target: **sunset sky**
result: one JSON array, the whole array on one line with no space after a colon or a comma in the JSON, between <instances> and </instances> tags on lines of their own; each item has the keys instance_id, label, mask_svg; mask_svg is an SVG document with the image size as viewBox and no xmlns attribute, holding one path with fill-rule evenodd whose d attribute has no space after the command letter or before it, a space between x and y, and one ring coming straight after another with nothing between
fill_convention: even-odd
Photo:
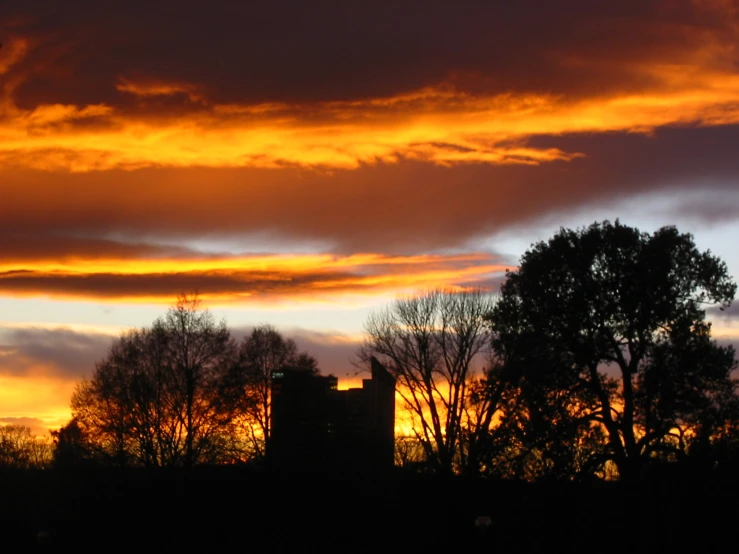
<instances>
[{"instance_id":1,"label":"sunset sky","mask_svg":"<svg viewBox=\"0 0 739 554\"><path fill-rule=\"evenodd\" d=\"M272 323L317 357L324 372L355 380L350 361L368 313L402 294L440 286L478 286L494 291L532 242L549 238L557 229L617 218L650 233L666 224L694 234L698 246L722 257L739 281L739 4L734 0L625 0L618 2L523 0L516 2L413 1L313 2L252 0L248 2L2 0L0 16L0 423L23 423L38 429L64 424L74 383L89 374L122 329L149 325L183 292L198 291L205 305L239 334L260 323ZM739 345L739 308L711 313L716 338Z\"/></svg>"}]
</instances>

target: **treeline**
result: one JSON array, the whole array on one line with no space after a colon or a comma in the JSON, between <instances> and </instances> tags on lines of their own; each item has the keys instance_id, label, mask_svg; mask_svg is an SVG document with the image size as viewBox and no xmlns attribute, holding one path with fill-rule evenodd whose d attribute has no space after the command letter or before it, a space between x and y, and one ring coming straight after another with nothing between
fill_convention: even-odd
<instances>
[{"instance_id":1,"label":"treeline","mask_svg":"<svg viewBox=\"0 0 739 554\"><path fill-rule=\"evenodd\" d=\"M396 377L398 402L396 463L409 470L433 474L532 480L542 479L617 478L631 482L660 467L707 473L739 461L739 397L732 373L737 366L734 349L713 342L705 309L728 307L737 291L724 263L709 252L699 252L691 236L668 226L651 234L608 220L580 230L561 229L551 240L532 245L516 271L509 271L498 295L468 290L435 290L400 299L369 317L355 364L377 359ZM237 344L223 321L219 323L192 298L184 297L149 328L129 331L116 340L108 355L98 363L91 378L79 384L72 398L72 421L54 434L53 462L58 466L103 465L186 467L203 464L260 463L270 434L270 372L288 367L317 373L317 361L269 326L259 327Z\"/></svg>"},{"instance_id":2,"label":"treeline","mask_svg":"<svg viewBox=\"0 0 739 554\"><path fill-rule=\"evenodd\" d=\"M38 437L33 434L31 428L23 425L15 424L0 426L0 469L14 468L25 469L43 469L51 466L55 446L50 437Z\"/></svg>"},{"instance_id":3,"label":"treeline","mask_svg":"<svg viewBox=\"0 0 739 554\"><path fill-rule=\"evenodd\" d=\"M519 269L508 273L496 298L477 292L452 293L437 291L402 300L370 318L361 358L377 357L398 378L401 400L412 416L412 432L396 451L403 463L443 474L481 475L531 480L549 477L564 479L595 477L635 481L659 467L701 472L731 467L739 457L739 398L733 372L737 365L734 349L712 341L705 308L725 309L737 293L724 262L707 252L700 252L689 235L667 226L650 235L624 225L605 221L580 230L561 229L550 241L537 243L523 255ZM484 370L475 373L473 360L485 359Z\"/></svg>"},{"instance_id":4,"label":"treeline","mask_svg":"<svg viewBox=\"0 0 739 554\"><path fill-rule=\"evenodd\" d=\"M164 317L157 319L151 327L130 330L115 340L106 357L97 363L91 377L78 383L71 399L72 417L69 423L44 438L35 436L30 428L22 425L0 426L0 468L44 469L49 467L92 466L187 467L205 464L240 463L262 459L270 432L270 377L273 370L289 368L310 373L318 373L316 358L298 350L295 341L284 337L269 324L257 327L237 343L224 321L216 322L210 312L200 309L198 298L183 295Z\"/></svg>"},{"instance_id":5,"label":"treeline","mask_svg":"<svg viewBox=\"0 0 739 554\"><path fill-rule=\"evenodd\" d=\"M273 370L288 368L314 373L318 371L316 360L306 353L299 352L295 343L267 325L257 327L238 344L224 322L216 322L208 310L200 310L198 298L181 296L176 305L150 327L129 331L116 340L107 357L98 363L91 378L78 385L71 399L72 421L58 432L55 456L56 464L69 465L94 462L120 466L173 467L245 462L263 458L269 434L271 409L270 378Z\"/></svg>"}]
</instances>

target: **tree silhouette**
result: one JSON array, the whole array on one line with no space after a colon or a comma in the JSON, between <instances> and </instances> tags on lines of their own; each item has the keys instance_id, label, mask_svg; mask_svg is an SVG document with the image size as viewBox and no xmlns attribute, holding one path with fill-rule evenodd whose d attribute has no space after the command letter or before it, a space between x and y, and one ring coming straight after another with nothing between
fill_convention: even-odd
<instances>
[{"instance_id":1,"label":"tree silhouette","mask_svg":"<svg viewBox=\"0 0 739 554\"><path fill-rule=\"evenodd\" d=\"M170 392L170 368L165 359L166 334L148 329L135 329L125 333L114 342L106 358L98 363L92 378L78 384L71 402L73 415L81 434L88 437L96 455L124 465L131 462L148 466L164 466L175 465L181 456L180 425L171 409Z\"/></svg>"},{"instance_id":2,"label":"tree silhouette","mask_svg":"<svg viewBox=\"0 0 739 554\"><path fill-rule=\"evenodd\" d=\"M488 430L496 407L489 404L477 404L480 409L471 418L470 381L475 371L474 363L484 364L489 345L489 335L483 318L493 307L492 297L480 291L458 292L435 290L396 301L384 311L372 313L365 326L367 338L358 352L359 360L368 364L374 355L397 380L397 389L404 407L412 416L413 430L425 453L427 461L436 472L447 474L466 470L470 465L467 457L470 450L464 447L467 441L476 436L476 427Z\"/></svg>"},{"instance_id":3,"label":"tree silhouette","mask_svg":"<svg viewBox=\"0 0 739 554\"><path fill-rule=\"evenodd\" d=\"M645 370L638 375L635 402L638 407L637 420L647 436L658 433L667 428L671 429L672 443L660 446L666 455L679 454L687 450L694 454L711 451L717 443L732 444L739 438L736 427L739 422L739 398L736 394L736 382L726 377L737 365L733 348L719 348L710 339L710 326L704 322L700 322L691 327L679 326L672 330L669 337L661 337L645 361Z\"/></svg>"},{"instance_id":4,"label":"tree silhouette","mask_svg":"<svg viewBox=\"0 0 739 554\"><path fill-rule=\"evenodd\" d=\"M181 296L165 317L156 320L150 329L136 329L123 334L112 346L107 357L97 364L92 378L79 384L71 400L73 416L97 453L124 465L130 463L148 466L184 466L221 461L230 457L234 442L231 430L232 411L222 395L224 378L235 359L235 345L224 322L217 324L209 312L200 310L197 298Z\"/></svg>"},{"instance_id":5,"label":"tree silhouette","mask_svg":"<svg viewBox=\"0 0 739 554\"><path fill-rule=\"evenodd\" d=\"M306 353L299 353L295 342L291 339L283 337L272 325L262 325L253 329L249 335L245 336L238 348L237 362L232 367L227 376L225 395L231 399L233 409L236 421L249 444L251 455L259 457L264 456L266 443L269 439L271 431L270 425L272 404L271 397L271 380L273 371L292 369L314 373L318 373L317 360Z\"/></svg>"},{"instance_id":6,"label":"tree silhouette","mask_svg":"<svg viewBox=\"0 0 739 554\"><path fill-rule=\"evenodd\" d=\"M52 465L57 468L66 468L77 467L94 464L95 459L92 453L92 449L86 436L82 430L77 419L73 418L65 425L56 430L50 431L54 444L52 461Z\"/></svg>"},{"instance_id":7,"label":"tree silhouette","mask_svg":"<svg viewBox=\"0 0 739 554\"><path fill-rule=\"evenodd\" d=\"M0 468L31 469L42 469L48 467L51 461L51 442L33 435L31 428L21 425L6 425L0 427Z\"/></svg>"},{"instance_id":8,"label":"tree silhouette","mask_svg":"<svg viewBox=\"0 0 739 554\"><path fill-rule=\"evenodd\" d=\"M724 263L709 252L699 252L690 234L681 234L673 227L665 227L650 235L619 223L604 222L579 230L561 229L550 241L535 244L524 254L518 271L510 272L489 319L496 349L522 372L528 405L542 407L538 414L530 412L530 428L551 432L555 425L579 427L582 431L596 424L606 437L606 444L590 458L598 466L611 459L623 480L636 480L647 461L666 453L684 453L686 430L698 428L718 402L735 399L735 385L728 375L735 366L733 349L719 347L710 340L710 324L705 321L704 305L728 306L736 293L736 284L731 280ZM563 410L557 407L555 397L575 404Z\"/></svg>"},{"instance_id":9,"label":"tree silhouette","mask_svg":"<svg viewBox=\"0 0 739 554\"><path fill-rule=\"evenodd\" d=\"M175 415L184 435L184 465L188 467L200 462L217 460L228 441L223 432L231 421L231 414L223 409L225 405L220 397L221 383L233 360L235 346L224 321L217 324L210 312L200 310L198 298L181 296L174 307L169 310L164 318L155 321L154 331L167 336L165 356L173 386L172 393Z\"/></svg>"}]
</instances>

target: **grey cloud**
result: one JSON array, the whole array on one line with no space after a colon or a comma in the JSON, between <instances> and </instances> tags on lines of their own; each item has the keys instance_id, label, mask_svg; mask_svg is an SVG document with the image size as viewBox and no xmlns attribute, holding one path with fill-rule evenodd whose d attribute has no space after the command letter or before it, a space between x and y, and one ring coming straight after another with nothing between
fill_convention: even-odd
<instances>
[{"instance_id":1,"label":"grey cloud","mask_svg":"<svg viewBox=\"0 0 739 554\"><path fill-rule=\"evenodd\" d=\"M350 340L344 335L340 333L319 332L301 328L277 329L282 335L295 341L300 352L306 352L316 358L320 370L324 375L333 374L341 380L346 379L357 379L362 377L358 368L351 364L359 344ZM239 341L253 330L254 326L240 326L232 329L232 335Z\"/></svg>"},{"instance_id":2,"label":"grey cloud","mask_svg":"<svg viewBox=\"0 0 739 554\"><path fill-rule=\"evenodd\" d=\"M130 243L93 237L73 236L52 233L38 234L26 234L10 231L0 232L0 261L11 262L21 262L43 260L72 260L76 258L89 259L128 259L182 257L196 257L201 255L186 248L142 243Z\"/></svg>"},{"instance_id":3,"label":"grey cloud","mask_svg":"<svg viewBox=\"0 0 739 554\"><path fill-rule=\"evenodd\" d=\"M739 299L735 299L730 306L723 309L717 306L713 306L707 309L706 312L711 318L726 321L735 321L739 322Z\"/></svg>"},{"instance_id":4,"label":"grey cloud","mask_svg":"<svg viewBox=\"0 0 739 554\"><path fill-rule=\"evenodd\" d=\"M361 373L359 368L353 365L357 349L360 343L347 340L339 334L335 335L304 330L295 330L293 338L301 349L305 350L318 360L322 373L334 375L340 379L349 379L368 378L367 374Z\"/></svg>"},{"instance_id":5,"label":"grey cloud","mask_svg":"<svg viewBox=\"0 0 739 554\"><path fill-rule=\"evenodd\" d=\"M115 338L108 335L62 329L17 328L0 328L0 372L22 375L26 374L30 369L42 365L53 372L55 376L77 379L88 377L92 372L96 363L106 356ZM332 373L341 379L351 377L358 371L350 361L356 351L357 343L347 341L343 335L318 332L297 328L279 330L285 337L295 339L300 351L306 351L318 360L321 371L325 374ZM238 341L253 330L253 326L231 328L233 337ZM0 422L13 423L9 421L0 418ZM17 424L26 424L19 420Z\"/></svg>"},{"instance_id":6,"label":"grey cloud","mask_svg":"<svg viewBox=\"0 0 739 554\"><path fill-rule=\"evenodd\" d=\"M96 362L104 357L113 340L110 335L78 332L66 329L14 328L0 328L0 366L2 371L22 375L41 366L58 376L69 378L79 378L90 375Z\"/></svg>"}]
</instances>

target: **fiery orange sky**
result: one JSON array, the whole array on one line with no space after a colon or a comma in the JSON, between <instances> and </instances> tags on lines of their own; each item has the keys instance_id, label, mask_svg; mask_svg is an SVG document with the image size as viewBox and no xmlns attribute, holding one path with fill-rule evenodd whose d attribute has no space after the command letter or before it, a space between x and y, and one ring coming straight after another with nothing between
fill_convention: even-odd
<instances>
[{"instance_id":1,"label":"fiery orange sky","mask_svg":"<svg viewBox=\"0 0 739 554\"><path fill-rule=\"evenodd\" d=\"M0 17L0 422L23 421L41 428L57 425L65 419L71 386L89 373L122 328L149 325L180 292L198 290L206 303L240 333L263 321L275 324L318 357L324 371L355 379L349 360L369 313L398 295L437 286L495 289L532 241L545 240L561 226L573 227L615 217L649 232L669 223L694 234L698 245L725 258L733 275L739 275L739 155L739 6L732 0L627 0L617 3L529 0L514 3L429 1L316 4L293 2L208 3L133 0L113 7L86 0L65 2L5 0ZM711 313L718 339L739 343L738 312Z\"/></svg>"}]
</instances>

